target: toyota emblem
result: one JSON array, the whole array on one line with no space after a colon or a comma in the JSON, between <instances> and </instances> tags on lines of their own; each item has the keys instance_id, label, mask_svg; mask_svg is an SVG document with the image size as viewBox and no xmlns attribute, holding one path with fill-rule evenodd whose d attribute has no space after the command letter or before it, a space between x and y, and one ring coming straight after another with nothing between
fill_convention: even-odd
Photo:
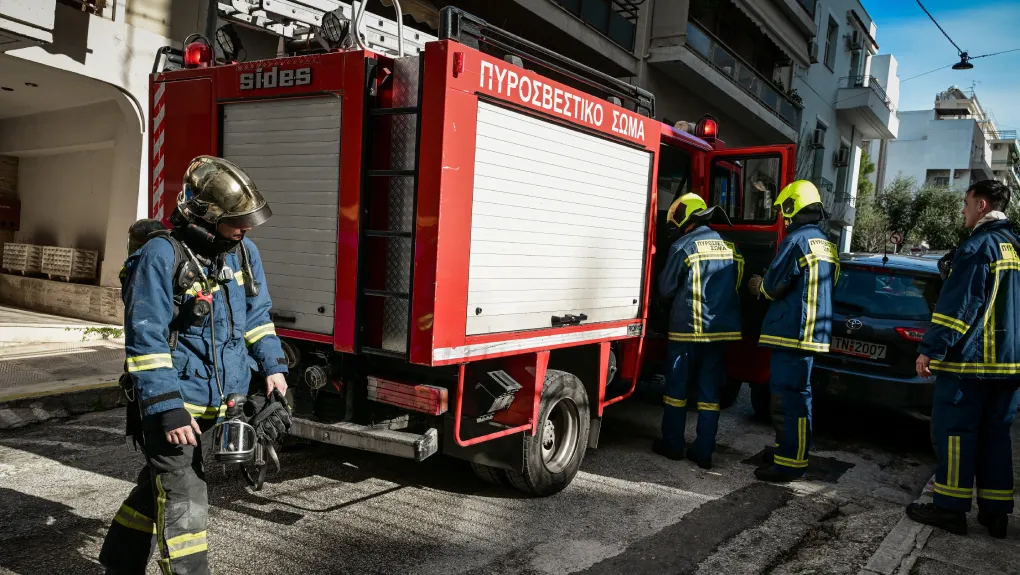
<instances>
[{"instance_id":1,"label":"toyota emblem","mask_svg":"<svg viewBox=\"0 0 1020 575\"><path fill-rule=\"evenodd\" d=\"M858 319L851 318L846 321L846 325L849 330L855 330L859 329L863 327L863 322Z\"/></svg>"}]
</instances>

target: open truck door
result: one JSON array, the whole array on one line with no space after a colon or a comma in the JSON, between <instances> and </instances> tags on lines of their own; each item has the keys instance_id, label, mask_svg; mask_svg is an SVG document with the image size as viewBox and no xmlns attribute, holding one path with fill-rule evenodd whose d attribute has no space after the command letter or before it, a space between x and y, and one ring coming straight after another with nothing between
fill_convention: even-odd
<instances>
[{"instance_id":1,"label":"open truck door","mask_svg":"<svg viewBox=\"0 0 1020 575\"><path fill-rule=\"evenodd\" d=\"M740 288L743 322L743 340L731 344L728 355L728 378L739 390L739 382L747 382L752 385L769 383L769 350L758 346L762 323L768 304L767 300L755 298L746 288L747 280L754 274L763 275L775 256L786 229L781 213L773 205L780 191L795 178L795 145L769 146L712 150L704 154L695 186L709 205L719 205L733 224L717 223L711 226L725 238L735 243L745 259L743 279Z\"/></svg>"}]
</instances>

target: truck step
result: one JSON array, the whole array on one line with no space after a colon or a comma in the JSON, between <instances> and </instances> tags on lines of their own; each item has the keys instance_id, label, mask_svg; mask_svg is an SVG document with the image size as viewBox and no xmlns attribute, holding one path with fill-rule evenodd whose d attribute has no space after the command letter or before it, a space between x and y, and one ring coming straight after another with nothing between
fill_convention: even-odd
<instances>
[{"instance_id":1,"label":"truck step","mask_svg":"<svg viewBox=\"0 0 1020 575\"><path fill-rule=\"evenodd\" d=\"M420 462L436 453L439 448L437 429L431 428L421 435L377 428L346 422L328 424L300 418L293 418L289 434L293 436L329 444L410 459Z\"/></svg>"},{"instance_id":2,"label":"truck step","mask_svg":"<svg viewBox=\"0 0 1020 575\"><path fill-rule=\"evenodd\" d=\"M393 299L402 299L407 300L411 296L406 292L400 292L381 290L363 289L363 294L367 296L378 297Z\"/></svg>"},{"instance_id":3,"label":"truck step","mask_svg":"<svg viewBox=\"0 0 1020 575\"><path fill-rule=\"evenodd\" d=\"M372 177L411 177L416 175L416 171L412 169L403 170L397 169L398 170L390 169L377 169L373 170L369 170L368 175Z\"/></svg>"},{"instance_id":4,"label":"truck step","mask_svg":"<svg viewBox=\"0 0 1020 575\"><path fill-rule=\"evenodd\" d=\"M399 115L411 115L420 113L418 107L395 107L393 108L372 108L370 111L371 115L376 116Z\"/></svg>"},{"instance_id":5,"label":"truck step","mask_svg":"<svg viewBox=\"0 0 1020 575\"><path fill-rule=\"evenodd\" d=\"M406 231L375 230L366 230L365 233L366 237L377 237L400 238L412 238L412 232Z\"/></svg>"},{"instance_id":6,"label":"truck step","mask_svg":"<svg viewBox=\"0 0 1020 575\"><path fill-rule=\"evenodd\" d=\"M377 348L362 346L359 351L364 354L397 359L406 360L408 356L406 353L393 351Z\"/></svg>"}]
</instances>

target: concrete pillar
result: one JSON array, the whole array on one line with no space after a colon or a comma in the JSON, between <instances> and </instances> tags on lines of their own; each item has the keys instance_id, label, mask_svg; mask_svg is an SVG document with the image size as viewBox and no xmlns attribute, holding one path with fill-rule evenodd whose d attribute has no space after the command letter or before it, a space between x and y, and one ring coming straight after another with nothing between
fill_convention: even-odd
<instances>
[{"instance_id":1,"label":"concrete pillar","mask_svg":"<svg viewBox=\"0 0 1020 575\"><path fill-rule=\"evenodd\" d=\"M141 167L148 165L145 135L142 131L142 121L132 103L122 96L117 101L124 116L115 133L108 216L104 257L100 277L100 285L106 287L119 287L119 272L127 255L127 232L129 225L141 217L146 217L148 184Z\"/></svg>"}]
</instances>

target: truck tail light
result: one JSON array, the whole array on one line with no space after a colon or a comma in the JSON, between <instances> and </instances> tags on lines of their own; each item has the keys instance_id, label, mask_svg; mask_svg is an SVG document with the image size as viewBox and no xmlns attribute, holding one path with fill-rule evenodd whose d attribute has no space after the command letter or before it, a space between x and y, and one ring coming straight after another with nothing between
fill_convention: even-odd
<instances>
[{"instance_id":1,"label":"truck tail light","mask_svg":"<svg viewBox=\"0 0 1020 575\"><path fill-rule=\"evenodd\" d=\"M440 415L448 411L448 389L427 385L410 385L387 380L370 375L367 379L368 386L367 391L368 399L377 402L432 415Z\"/></svg>"},{"instance_id":2,"label":"truck tail light","mask_svg":"<svg viewBox=\"0 0 1020 575\"><path fill-rule=\"evenodd\" d=\"M457 77L464 72L465 66L465 54L462 52L455 52L453 60L453 76Z\"/></svg>"},{"instance_id":3,"label":"truck tail light","mask_svg":"<svg viewBox=\"0 0 1020 575\"><path fill-rule=\"evenodd\" d=\"M212 59L211 48L207 43L197 42L191 42L185 47L184 56L184 64L186 68L203 68L208 66Z\"/></svg>"},{"instance_id":4,"label":"truck tail light","mask_svg":"<svg viewBox=\"0 0 1020 575\"><path fill-rule=\"evenodd\" d=\"M903 339L914 342L920 342L926 332L926 330L914 328L898 327L894 329Z\"/></svg>"}]
</instances>

